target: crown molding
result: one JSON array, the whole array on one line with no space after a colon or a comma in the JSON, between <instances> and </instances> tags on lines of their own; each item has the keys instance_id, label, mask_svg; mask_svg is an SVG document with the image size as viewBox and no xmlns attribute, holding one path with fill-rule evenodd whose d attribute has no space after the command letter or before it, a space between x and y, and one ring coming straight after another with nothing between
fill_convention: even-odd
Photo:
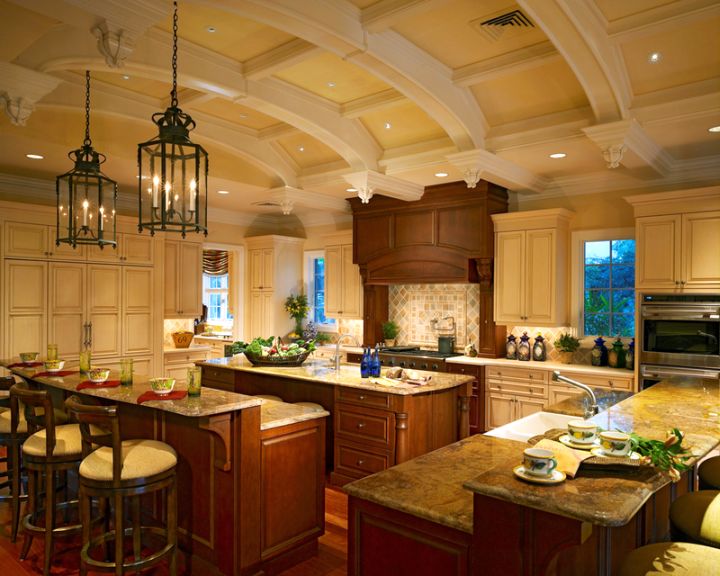
<instances>
[{"instance_id":1,"label":"crown molding","mask_svg":"<svg viewBox=\"0 0 720 576\"><path fill-rule=\"evenodd\" d=\"M650 35L654 35L671 31L682 25L699 20L709 19L720 15L720 4L715 0L686 0L682 2L672 2L652 8L635 12L629 15L610 22L607 27L607 33L611 40L618 42L626 42Z\"/></svg>"},{"instance_id":2,"label":"crown molding","mask_svg":"<svg viewBox=\"0 0 720 576\"><path fill-rule=\"evenodd\" d=\"M350 101L341 105L340 109L343 116L347 118L357 118L367 113L389 107L401 102L407 101L406 97L393 88Z\"/></svg>"},{"instance_id":3,"label":"crown molding","mask_svg":"<svg viewBox=\"0 0 720 576\"><path fill-rule=\"evenodd\" d=\"M265 52L248 60L244 64L244 71L247 78L255 80L271 76L275 72L279 70L302 62L320 53L321 49L317 46L299 38L296 38L288 42Z\"/></svg>"}]
</instances>

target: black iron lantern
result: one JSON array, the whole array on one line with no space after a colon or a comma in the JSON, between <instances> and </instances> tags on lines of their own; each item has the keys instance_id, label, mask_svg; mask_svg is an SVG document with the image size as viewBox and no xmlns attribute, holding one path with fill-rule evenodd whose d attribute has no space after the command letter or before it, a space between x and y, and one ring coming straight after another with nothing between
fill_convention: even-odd
<instances>
[{"instance_id":1,"label":"black iron lantern","mask_svg":"<svg viewBox=\"0 0 720 576\"><path fill-rule=\"evenodd\" d=\"M68 157L75 162L74 169L56 178L57 212L57 225L56 246L66 242L75 248L78 244L89 244L98 245L101 249L108 245L116 249L116 213L117 183L104 175L99 167L105 160L105 156L93 149L89 133L90 93L90 72L86 70L85 137L82 147L69 153Z\"/></svg>"},{"instance_id":2,"label":"black iron lantern","mask_svg":"<svg viewBox=\"0 0 720 576\"><path fill-rule=\"evenodd\" d=\"M195 126L193 119L178 108L177 91L177 2L174 2L173 31L173 82L170 107L153 115L152 119L158 128L158 137L138 145L139 230L148 229L154 236L155 230L181 232L184 237L187 232L202 232L207 236L207 189L208 155L204 148L190 140L189 133Z\"/></svg>"}]
</instances>

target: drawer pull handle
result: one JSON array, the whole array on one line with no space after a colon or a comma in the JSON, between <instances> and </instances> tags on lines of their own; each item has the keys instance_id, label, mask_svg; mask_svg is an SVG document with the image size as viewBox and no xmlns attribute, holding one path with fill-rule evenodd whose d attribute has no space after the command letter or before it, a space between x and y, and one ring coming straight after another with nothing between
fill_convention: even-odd
<instances>
[{"instance_id":1,"label":"drawer pull handle","mask_svg":"<svg viewBox=\"0 0 720 576\"><path fill-rule=\"evenodd\" d=\"M357 461L357 466L362 466L364 464L364 460L360 459L358 460Z\"/></svg>"},{"instance_id":2,"label":"drawer pull handle","mask_svg":"<svg viewBox=\"0 0 720 576\"><path fill-rule=\"evenodd\" d=\"M532 376L534 375L530 374L528 375L529 379L531 379L534 377Z\"/></svg>"},{"instance_id":3,"label":"drawer pull handle","mask_svg":"<svg viewBox=\"0 0 720 576\"><path fill-rule=\"evenodd\" d=\"M361 429L365 427L365 423L364 422L360 422L357 424L357 428L360 429Z\"/></svg>"},{"instance_id":4,"label":"drawer pull handle","mask_svg":"<svg viewBox=\"0 0 720 576\"><path fill-rule=\"evenodd\" d=\"M359 400L361 400L361 401L366 399L365 395L359 395Z\"/></svg>"}]
</instances>

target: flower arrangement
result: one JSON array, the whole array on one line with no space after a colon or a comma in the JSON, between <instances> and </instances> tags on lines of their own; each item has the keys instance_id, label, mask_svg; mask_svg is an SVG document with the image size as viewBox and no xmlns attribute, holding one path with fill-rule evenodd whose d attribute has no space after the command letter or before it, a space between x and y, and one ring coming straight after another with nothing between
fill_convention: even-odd
<instances>
[{"instance_id":1,"label":"flower arrangement","mask_svg":"<svg viewBox=\"0 0 720 576\"><path fill-rule=\"evenodd\" d=\"M286 299L284 306L289 315L295 322L294 337L301 337L303 329L302 326L302 322L309 310L308 300L306 295L301 293L297 295L291 293Z\"/></svg>"},{"instance_id":2,"label":"flower arrangement","mask_svg":"<svg viewBox=\"0 0 720 576\"><path fill-rule=\"evenodd\" d=\"M667 432L667 437L665 441L653 440L631 433L632 449L640 454L644 463L651 464L657 468L668 472L673 482L680 481L681 473L691 468L686 462L693 456L689 449L682 446L684 435L678 428L673 428Z\"/></svg>"}]
</instances>

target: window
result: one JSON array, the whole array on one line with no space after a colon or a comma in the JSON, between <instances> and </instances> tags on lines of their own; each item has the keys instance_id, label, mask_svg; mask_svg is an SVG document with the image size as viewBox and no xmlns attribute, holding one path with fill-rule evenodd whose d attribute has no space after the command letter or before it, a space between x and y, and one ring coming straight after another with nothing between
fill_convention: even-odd
<instances>
[{"instance_id":1,"label":"window","mask_svg":"<svg viewBox=\"0 0 720 576\"><path fill-rule=\"evenodd\" d=\"M336 331L336 320L325 317L325 266L324 251L309 251L305 253L305 264L304 268L305 284L307 288L308 301L310 308L308 319L314 322L318 328L324 331Z\"/></svg>"},{"instance_id":2,"label":"window","mask_svg":"<svg viewBox=\"0 0 720 576\"><path fill-rule=\"evenodd\" d=\"M582 326L584 335L598 335L632 337L635 333L634 319L635 301L634 281L635 277L635 240L630 238L583 241L583 259L582 272L583 277Z\"/></svg>"},{"instance_id":3,"label":"window","mask_svg":"<svg viewBox=\"0 0 720 576\"><path fill-rule=\"evenodd\" d=\"M226 327L232 327L233 321L233 316L229 313L228 302L229 293L228 286L228 274L217 275L203 274L203 303L207 308L207 323L222 325Z\"/></svg>"}]
</instances>

